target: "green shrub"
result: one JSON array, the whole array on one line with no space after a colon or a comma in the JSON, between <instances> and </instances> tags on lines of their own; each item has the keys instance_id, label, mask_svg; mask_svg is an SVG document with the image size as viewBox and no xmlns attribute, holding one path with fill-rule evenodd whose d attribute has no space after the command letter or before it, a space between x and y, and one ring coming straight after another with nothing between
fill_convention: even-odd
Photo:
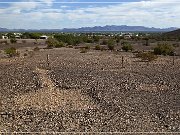
<instances>
[{"instance_id":1,"label":"green shrub","mask_svg":"<svg viewBox=\"0 0 180 135\"><path fill-rule=\"evenodd\" d=\"M25 53L24 52L24 56L27 56L29 54Z\"/></svg>"},{"instance_id":2,"label":"green shrub","mask_svg":"<svg viewBox=\"0 0 180 135\"><path fill-rule=\"evenodd\" d=\"M4 50L4 51L9 57L18 56L19 54L16 49L17 48L12 47L10 48L8 48Z\"/></svg>"},{"instance_id":3,"label":"green shrub","mask_svg":"<svg viewBox=\"0 0 180 135\"><path fill-rule=\"evenodd\" d=\"M59 42L55 44L54 45L55 48L59 48L64 47L64 43L63 42Z\"/></svg>"},{"instance_id":4,"label":"green shrub","mask_svg":"<svg viewBox=\"0 0 180 135\"><path fill-rule=\"evenodd\" d=\"M96 45L95 48L95 50L101 50L101 46L100 45Z\"/></svg>"},{"instance_id":5,"label":"green shrub","mask_svg":"<svg viewBox=\"0 0 180 135\"><path fill-rule=\"evenodd\" d=\"M15 38L11 38L10 41L12 44L17 43L17 40Z\"/></svg>"},{"instance_id":6,"label":"green shrub","mask_svg":"<svg viewBox=\"0 0 180 135\"><path fill-rule=\"evenodd\" d=\"M127 43L122 46L122 50L127 51L125 52L132 51L133 50L133 46L130 44Z\"/></svg>"},{"instance_id":7,"label":"green shrub","mask_svg":"<svg viewBox=\"0 0 180 135\"><path fill-rule=\"evenodd\" d=\"M154 54L159 55L173 55L174 49L172 45L169 45L166 43L162 44L158 44L154 49Z\"/></svg>"},{"instance_id":8,"label":"green shrub","mask_svg":"<svg viewBox=\"0 0 180 135\"><path fill-rule=\"evenodd\" d=\"M67 45L69 46L65 46L68 48L73 48L73 45Z\"/></svg>"},{"instance_id":9,"label":"green shrub","mask_svg":"<svg viewBox=\"0 0 180 135\"><path fill-rule=\"evenodd\" d=\"M154 60L158 58L157 55L153 54L155 53L149 52L138 52L140 53L136 54L136 57L141 58L142 61L148 61L149 62Z\"/></svg>"},{"instance_id":10,"label":"green shrub","mask_svg":"<svg viewBox=\"0 0 180 135\"><path fill-rule=\"evenodd\" d=\"M41 49L39 47L35 47L33 50L35 51L39 51Z\"/></svg>"},{"instance_id":11,"label":"green shrub","mask_svg":"<svg viewBox=\"0 0 180 135\"><path fill-rule=\"evenodd\" d=\"M108 49L110 50L114 50L115 41L113 39L109 39L111 40L108 40Z\"/></svg>"},{"instance_id":12,"label":"green shrub","mask_svg":"<svg viewBox=\"0 0 180 135\"><path fill-rule=\"evenodd\" d=\"M100 38L99 36L93 36L94 42L97 42L95 43L99 42Z\"/></svg>"},{"instance_id":13,"label":"green shrub","mask_svg":"<svg viewBox=\"0 0 180 135\"><path fill-rule=\"evenodd\" d=\"M51 48L56 47L57 48L64 47L64 43L63 42L59 42L59 41L51 37L49 38L48 38L46 42L47 46L47 48Z\"/></svg>"},{"instance_id":14,"label":"green shrub","mask_svg":"<svg viewBox=\"0 0 180 135\"><path fill-rule=\"evenodd\" d=\"M81 48L80 51L81 49L80 53L87 53L88 50L85 48Z\"/></svg>"},{"instance_id":15,"label":"green shrub","mask_svg":"<svg viewBox=\"0 0 180 135\"><path fill-rule=\"evenodd\" d=\"M90 45L86 45L85 48L85 49L89 50L90 49Z\"/></svg>"},{"instance_id":16,"label":"green shrub","mask_svg":"<svg viewBox=\"0 0 180 135\"><path fill-rule=\"evenodd\" d=\"M93 39L88 38L87 41L87 43L93 43Z\"/></svg>"}]
</instances>

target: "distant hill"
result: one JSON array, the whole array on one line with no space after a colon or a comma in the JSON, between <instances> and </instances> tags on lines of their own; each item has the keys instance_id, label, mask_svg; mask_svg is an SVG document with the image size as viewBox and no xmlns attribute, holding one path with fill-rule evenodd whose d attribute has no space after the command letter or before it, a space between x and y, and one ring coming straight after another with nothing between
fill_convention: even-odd
<instances>
[{"instance_id":1,"label":"distant hill","mask_svg":"<svg viewBox=\"0 0 180 135\"><path fill-rule=\"evenodd\" d=\"M4 32L9 31L8 29L4 28L0 28L0 32Z\"/></svg>"},{"instance_id":2,"label":"distant hill","mask_svg":"<svg viewBox=\"0 0 180 135\"><path fill-rule=\"evenodd\" d=\"M178 29L176 30L164 33L163 35L164 37L173 38L179 38L180 40L180 29Z\"/></svg>"},{"instance_id":3,"label":"distant hill","mask_svg":"<svg viewBox=\"0 0 180 135\"><path fill-rule=\"evenodd\" d=\"M76 28L70 29L66 28L61 31L66 32L112 32L110 31L115 32L119 32L117 31L122 32L166 32L178 29L174 27L162 29L158 28L153 28L155 27L150 28L142 26L129 26L123 25L119 26L113 25L107 25L105 26L101 26L89 27L85 27L74 29Z\"/></svg>"},{"instance_id":4,"label":"distant hill","mask_svg":"<svg viewBox=\"0 0 180 135\"><path fill-rule=\"evenodd\" d=\"M119 26L113 25L107 25L105 26L99 26L89 27L73 28L56 29L14 29L0 28L0 32L167 32L171 31L179 29L174 27L173 27L161 29L162 28L156 28L152 27L152 28L141 26L131 26L123 25Z\"/></svg>"}]
</instances>

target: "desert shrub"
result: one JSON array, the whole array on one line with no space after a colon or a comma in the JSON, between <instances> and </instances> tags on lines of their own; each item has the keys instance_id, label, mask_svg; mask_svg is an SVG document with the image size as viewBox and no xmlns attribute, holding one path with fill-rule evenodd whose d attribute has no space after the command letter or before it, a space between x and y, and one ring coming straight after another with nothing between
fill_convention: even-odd
<instances>
[{"instance_id":1,"label":"desert shrub","mask_svg":"<svg viewBox=\"0 0 180 135\"><path fill-rule=\"evenodd\" d=\"M35 47L33 50L35 51L39 51L41 49L39 47Z\"/></svg>"},{"instance_id":2,"label":"desert shrub","mask_svg":"<svg viewBox=\"0 0 180 135\"><path fill-rule=\"evenodd\" d=\"M174 43L173 46L174 47L176 48L180 46L180 43Z\"/></svg>"},{"instance_id":3,"label":"desert shrub","mask_svg":"<svg viewBox=\"0 0 180 135\"><path fill-rule=\"evenodd\" d=\"M42 34L40 33L29 33L29 35L31 39L35 39L35 40L39 39Z\"/></svg>"},{"instance_id":4,"label":"desert shrub","mask_svg":"<svg viewBox=\"0 0 180 135\"><path fill-rule=\"evenodd\" d=\"M73 45L68 45L67 48L73 48Z\"/></svg>"},{"instance_id":5,"label":"desert shrub","mask_svg":"<svg viewBox=\"0 0 180 135\"><path fill-rule=\"evenodd\" d=\"M162 44L158 44L154 49L154 54L159 55L173 55L174 50L173 46L166 43Z\"/></svg>"},{"instance_id":6,"label":"desert shrub","mask_svg":"<svg viewBox=\"0 0 180 135\"><path fill-rule=\"evenodd\" d=\"M108 40L108 49L110 50L114 50L115 41L113 39L109 39L111 40Z\"/></svg>"},{"instance_id":7,"label":"desert shrub","mask_svg":"<svg viewBox=\"0 0 180 135\"><path fill-rule=\"evenodd\" d=\"M88 49L85 48L81 48L80 51L80 53L87 53Z\"/></svg>"},{"instance_id":8,"label":"desert shrub","mask_svg":"<svg viewBox=\"0 0 180 135\"><path fill-rule=\"evenodd\" d=\"M94 43L95 41L96 43L99 42L100 38L99 36L93 36Z\"/></svg>"},{"instance_id":9,"label":"desert shrub","mask_svg":"<svg viewBox=\"0 0 180 135\"><path fill-rule=\"evenodd\" d=\"M103 51L107 49L103 46L102 48L102 45L100 50Z\"/></svg>"},{"instance_id":10,"label":"desert shrub","mask_svg":"<svg viewBox=\"0 0 180 135\"><path fill-rule=\"evenodd\" d=\"M87 41L87 43L93 43L93 39L88 38Z\"/></svg>"},{"instance_id":11,"label":"desert shrub","mask_svg":"<svg viewBox=\"0 0 180 135\"><path fill-rule=\"evenodd\" d=\"M55 39L51 37L46 40L47 48L51 48L60 46L59 43L60 42Z\"/></svg>"},{"instance_id":12,"label":"desert shrub","mask_svg":"<svg viewBox=\"0 0 180 135\"><path fill-rule=\"evenodd\" d=\"M100 45L96 45L95 48L95 50L101 50L101 46Z\"/></svg>"},{"instance_id":13,"label":"desert shrub","mask_svg":"<svg viewBox=\"0 0 180 135\"><path fill-rule=\"evenodd\" d=\"M24 56L27 56L29 54L25 53L24 52Z\"/></svg>"},{"instance_id":14,"label":"desert shrub","mask_svg":"<svg viewBox=\"0 0 180 135\"><path fill-rule=\"evenodd\" d=\"M59 48L64 47L64 43L63 42L59 42L55 44L54 45L55 48Z\"/></svg>"},{"instance_id":15,"label":"desert shrub","mask_svg":"<svg viewBox=\"0 0 180 135\"><path fill-rule=\"evenodd\" d=\"M107 45L108 41L107 43L107 40L103 40L101 44L103 45Z\"/></svg>"},{"instance_id":16,"label":"desert shrub","mask_svg":"<svg viewBox=\"0 0 180 135\"><path fill-rule=\"evenodd\" d=\"M133 46L131 44L125 43L127 44L123 44L122 49L122 50L127 51L125 52L132 51L133 50Z\"/></svg>"},{"instance_id":17,"label":"desert shrub","mask_svg":"<svg viewBox=\"0 0 180 135\"><path fill-rule=\"evenodd\" d=\"M138 52L140 53L136 54L136 57L141 58L142 61L148 61L149 62L154 60L158 58L157 55L153 54L155 53L149 52Z\"/></svg>"},{"instance_id":18,"label":"desert shrub","mask_svg":"<svg viewBox=\"0 0 180 135\"><path fill-rule=\"evenodd\" d=\"M87 49L90 49L90 45L86 45L85 48L85 49L89 50Z\"/></svg>"},{"instance_id":19,"label":"desert shrub","mask_svg":"<svg viewBox=\"0 0 180 135\"><path fill-rule=\"evenodd\" d=\"M144 42L143 45L148 46L150 45L149 38L145 37L147 38L144 38Z\"/></svg>"},{"instance_id":20,"label":"desert shrub","mask_svg":"<svg viewBox=\"0 0 180 135\"><path fill-rule=\"evenodd\" d=\"M12 44L17 43L17 40L15 38L11 38L10 41Z\"/></svg>"},{"instance_id":21,"label":"desert shrub","mask_svg":"<svg viewBox=\"0 0 180 135\"><path fill-rule=\"evenodd\" d=\"M16 49L17 48L12 47L10 48L8 48L4 50L4 51L9 57L18 56L19 54Z\"/></svg>"}]
</instances>

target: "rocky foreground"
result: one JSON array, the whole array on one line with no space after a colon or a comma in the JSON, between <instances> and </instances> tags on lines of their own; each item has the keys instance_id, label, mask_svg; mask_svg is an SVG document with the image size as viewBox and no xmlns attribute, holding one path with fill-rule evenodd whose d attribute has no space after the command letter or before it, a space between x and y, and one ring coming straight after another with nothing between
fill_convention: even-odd
<instances>
[{"instance_id":1,"label":"rocky foreground","mask_svg":"<svg viewBox=\"0 0 180 135\"><path fill-rule=\"evenodd\" d=\"M86 53L82 53L78 50L73 49L61 48L62 49L42 50L30 57L1 59L0 62L0 78L1 82L0 87L0 132L40 132L45 131L49 132L53 131L58 132L180 132L180 60L177 56L175 60L175 65L172 65L172 57L161 57L156 61L148 64L139 60L130 53L116 53L105 51L91 51ZM47 54L49 54L49 66L47 66ZM124 64L122 68L122 56L124 56Z\"/></svg>"}]
</instances>

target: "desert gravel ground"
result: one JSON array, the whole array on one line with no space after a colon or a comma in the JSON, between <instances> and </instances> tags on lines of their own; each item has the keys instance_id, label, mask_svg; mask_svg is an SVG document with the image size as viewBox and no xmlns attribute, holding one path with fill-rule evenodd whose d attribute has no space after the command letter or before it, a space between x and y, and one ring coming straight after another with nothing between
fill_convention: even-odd
<instances>
[{"instance_id":1,"label":"desert gravel ground","mask_svg":"<svg viewBox=\"0 0 180 135\"><path fill-rule=\"evenodd\" d=\"M58 132L180 132L180 61L179 57L175 57L175 65L172 65L172 57L166 56L162 56L152 63L147 64L134 57L132 53L127 53L121 52L115 53L108 51L99 51L91 50L86 53L80 53L80 50L71 48L62 48L58 49L47 49L34 52L32 56L12 58L6 58L0 59L0 78L1 82L0 87L0 132L40 132L44 131L51 132L53 131ZM50 65L47 67L47 53L49 56ZM122 56L124 56L124 68L122 68Z\"/></svg>"}]
</instances>

